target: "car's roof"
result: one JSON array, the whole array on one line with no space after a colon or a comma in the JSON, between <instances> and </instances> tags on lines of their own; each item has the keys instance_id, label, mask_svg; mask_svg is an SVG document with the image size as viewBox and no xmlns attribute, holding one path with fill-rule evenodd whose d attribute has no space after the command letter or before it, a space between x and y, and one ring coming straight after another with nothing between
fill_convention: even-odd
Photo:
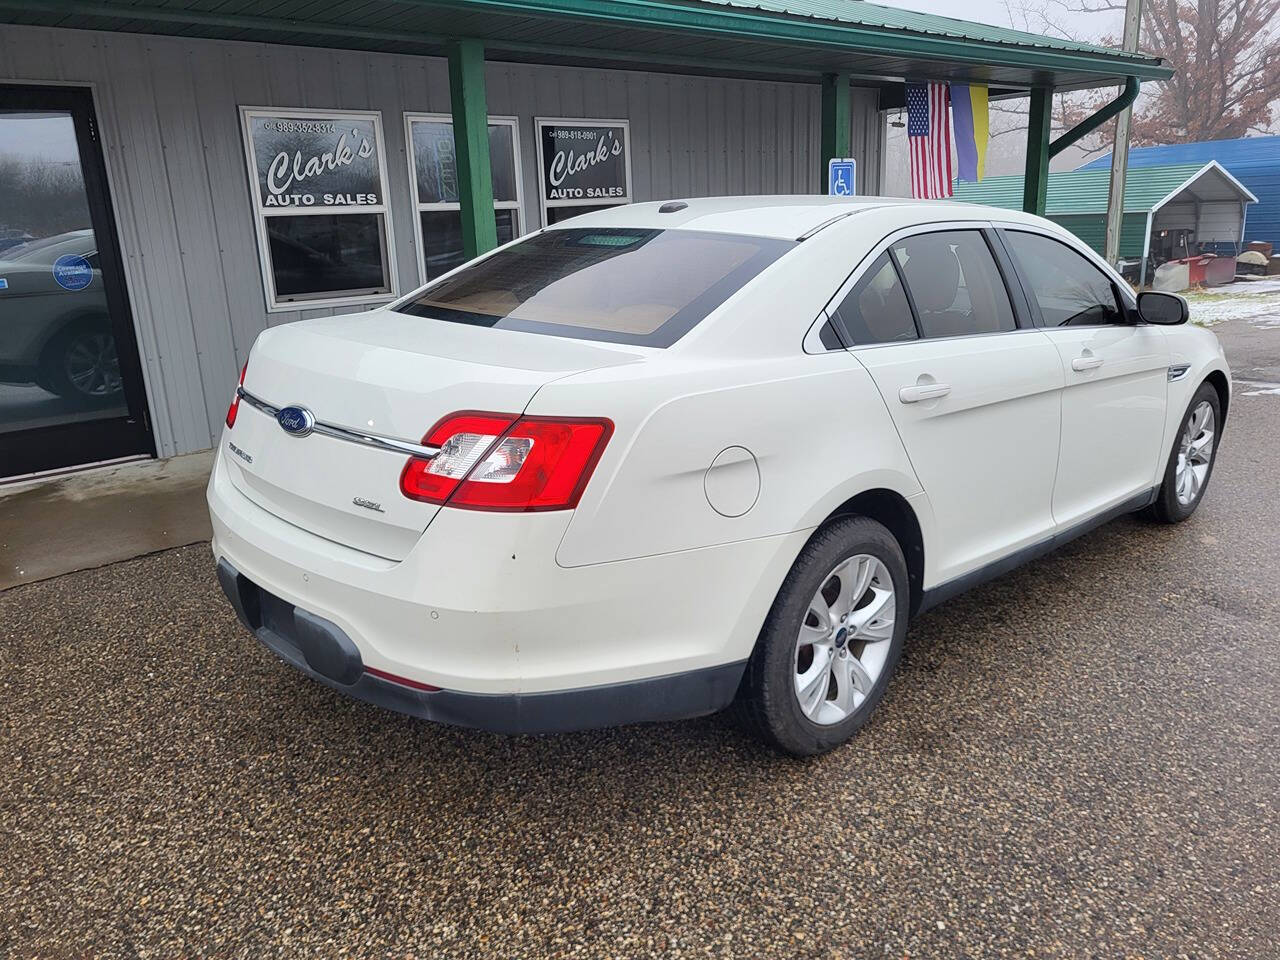
<instances>
[{"instance_id":1,"label":"car's roof","mask_svg":"<svg viewBox=\"0 0 1280 960\"><path fill-rule=\"evenodd\" d=\"M924 201L894 197L871 196L851 198L814 195L689 198L615 206L592 212L552 225L547 229L620 227L647 229L685 229L770 237L796 240L837 219L871 210L892 207L904 213L909 209L918 210L919 223L943 220L991 219L1034 222L1040 219L1026 214L975 204L950 201ZM661 212L664 206L685 205L670 212Z\"/></svg>"}]
</instances>

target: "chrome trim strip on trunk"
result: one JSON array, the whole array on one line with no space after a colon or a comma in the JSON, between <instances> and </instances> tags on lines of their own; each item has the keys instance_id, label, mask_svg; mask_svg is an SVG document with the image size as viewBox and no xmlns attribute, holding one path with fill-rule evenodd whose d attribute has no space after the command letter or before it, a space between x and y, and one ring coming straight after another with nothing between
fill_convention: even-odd
<instances>
[{"instance_id":1,"label":"chrome trim strip on trunk","mask_svg":"<svg viewBox=\"0 0 1280 960\"><path fill-rule=\"evenodd\" d=\"M432 459L440 452L440 448L337 426L317 420L314 424L311 432L345 441L401 454L406 454L421 459ZM244 402L274 419L278 417L279 408L254 395L240 386L235 393Z\"/></svg>"}]
</instances>

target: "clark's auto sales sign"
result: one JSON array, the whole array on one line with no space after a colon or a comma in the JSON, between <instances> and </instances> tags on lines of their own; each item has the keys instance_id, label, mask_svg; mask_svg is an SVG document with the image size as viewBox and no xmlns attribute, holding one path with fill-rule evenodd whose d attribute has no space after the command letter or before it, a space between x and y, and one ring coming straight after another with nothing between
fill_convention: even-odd
<instances>
[{"instance_id":1,"label":"clark's auto sales sign","mask_svg":"<svg viewBox=\"0 0 1280 960\"><path fill-rule=\"evenodd\" d=\"M368 116L336 114L332 116L252 113L248 116L248 129L260 203L264 209L312 207L341 208L381 206L384 202L380 173L379 134L375 120Z\"/></svg>"},{"instance_id":2,"label":"clark's auto sales sign","mask_svg":"<svg viewBox=\"0 0 1280 960\"><path fill-rule=\"evenodd\" d=\"M537 124L543 202L546 207L567 206L593 206L630 202L629 153L629 124L625 121L559 120L538 119Z\"/></svg>"}]
</instances>

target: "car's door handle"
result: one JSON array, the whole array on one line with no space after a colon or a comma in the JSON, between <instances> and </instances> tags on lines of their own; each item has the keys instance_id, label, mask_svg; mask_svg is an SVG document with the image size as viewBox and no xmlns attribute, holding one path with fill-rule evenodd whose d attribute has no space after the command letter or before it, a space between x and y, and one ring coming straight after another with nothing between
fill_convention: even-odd
<instances>
[{"instance_id":1,"label":"car's door handle","mask_svg":"<svg viewBox=\"0 0 1280 960\"><path fill-rule=\"evenodd\" d=\"M899 392L899 398L902 403L914 403L922 401L936 399L947 396L951 391L950 385L943 383L925 383L902 387Z\"/></svg>"},{"instance_id":2,"label":"car's door handle","mask_svg":"<svg viewBox=\"0 0 1280 960\"><path fill-rule=\"evenodd\" d=\"M1098 368L1104 363L1103 358L1091 354L1087 354L1073 359L1071 364L1073 371L1082 372Z\"/></svg>"}]
</instances>

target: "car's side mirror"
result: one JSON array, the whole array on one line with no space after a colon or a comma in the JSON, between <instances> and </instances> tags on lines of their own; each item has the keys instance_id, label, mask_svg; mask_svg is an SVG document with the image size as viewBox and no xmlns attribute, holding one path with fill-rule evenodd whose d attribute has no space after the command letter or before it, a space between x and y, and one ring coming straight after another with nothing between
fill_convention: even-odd
<instances>
[{"instance_id":1,"label":"car's side mirror","mask_svg":"<svg viewBox=\"0 0 1280 960\"><path fill-rule=\"evenodd\" d=\"M1156 291L1148 291L1137 294L1137 313L1141 320L1149 324L1174 325L1185 323L1189 317L1189 308L1186 299L1178 294Z\"/></svg>"}]
</instances>

